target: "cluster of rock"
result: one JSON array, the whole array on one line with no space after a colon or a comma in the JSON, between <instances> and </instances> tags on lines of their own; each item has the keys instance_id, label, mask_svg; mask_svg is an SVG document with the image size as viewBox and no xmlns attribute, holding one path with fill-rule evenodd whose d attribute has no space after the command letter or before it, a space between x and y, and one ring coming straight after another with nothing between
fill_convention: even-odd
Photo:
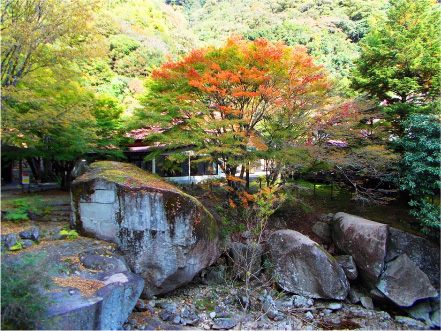
<instances>
[{"instance_id":1,"label":"cluster of rock","mask_svg":"<svg viewBox=\"0 0 441 331\"><path fill-rule=\"evenodd\" d=\"M306 300L336 300L362 304L365 309L373 309L375 301L386 300L404 309L413 317L424 322L427 327L439 327L439 249L425 240L385 225L343 213L338 213L314 226L315 232L336 248L340 256L333 256L321 246L300 233L292 230L279 230L270 235L264 247L248 238L248 243L231 243L231 255L236 276L243 279L247 277L257 279L263 265L274 282L284 290ZM186 284L202 271L207 280L222 280L227 267L223 264L206 269L216 261L220 255L219 226L216 221L197 200L145 173L133 166L114 162L99 162L92 165L92 170L75 181L72 190L73 225L81 234L115 243L131 270L145 281L142 298L151 299L157 295L162 295ZM164 321L184 326L197 324L200 319L193 308L184 309L177 313L173 306L166 306L159 317ZM275 321L286 317L272 296L264 295L258 299L266 316ZM230 323L227 317L217 317L217 323ZM248 295L238 301L247 308ZM231 323L230 327L224 325L218 327L225 329L235 326ZM213 320L209 328L217 328Z\"/></svg>"},{"instance_id":2,"label":"cluster of rock","mask_svg":"<svg viewBox=\"0 0 441 331\"><path fill-rule=\"evenodd\" d=\"M292 230L280 230L272 233L267 242L265 258L275 281L285 291L310 298L322 299L345 300L354 303L360 303L366 308L374 309L374 302L387 302L392 303L403 309L412 317L424 322L430 327L440 327L439 304L439 273L440 255L439 248L427 240L389 226L344 213L338 213L325 218L314 226L315 232L327 243L334 244L341 255L333 256L321 246L300 233ZM275 311L266 310L275 316ZM240 251L245 252L247 248L243 247ZM267 304L267 308L275 305Z\"/></svg>"}]
</instances>

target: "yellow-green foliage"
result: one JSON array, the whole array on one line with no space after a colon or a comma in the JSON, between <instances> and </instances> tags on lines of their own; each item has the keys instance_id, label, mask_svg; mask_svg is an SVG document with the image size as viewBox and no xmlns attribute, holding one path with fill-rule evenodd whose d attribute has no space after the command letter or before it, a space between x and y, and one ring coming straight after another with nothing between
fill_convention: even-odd
<instances>
[{"instance_id":1,"label":"yellow-green foliage","mask_svg":"<svg viewBox=\"0 0 441 331\"><path fill-rule=\"evenodd\" d=\"M91 170L78 178L77 181L87 181L96 178L101 178L108 181L132 187L138 187L142 188L144 186L152 187L160 189L176 191L182 193L177 187L165 181L161 177L143 170L132 164L109 161L99 161L90 165Z\"/></svg>"}]
</instances>

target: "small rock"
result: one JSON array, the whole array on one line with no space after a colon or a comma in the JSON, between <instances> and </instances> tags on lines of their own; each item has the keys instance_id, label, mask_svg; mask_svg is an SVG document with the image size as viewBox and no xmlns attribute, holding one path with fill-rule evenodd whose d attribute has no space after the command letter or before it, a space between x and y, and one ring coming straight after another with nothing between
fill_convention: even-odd
<instances>
[{"instance_id":1,"label":"small rock","mask_svg":"<svg viewBox=\"0 0 441 331\"><path fill-rule=\"evenodd\" d=\"M18 244L20 239L18 238L20 237L15 234L10 234L6 236L5 242L5 246L7 250L17 250L19 249Z\"/></svg>"},{"instance_id":2,"label":"small rock","mask_svg":"<svg viewBox=\"0 0 441 331\"><path fill-rule=\"evenodd\" d=\"M157 315L162 319L160 320L167 321L169 320L172 319L173 314L165 310L163 311L162 311Z\"/></svg>"},{"instance_id":3,"label":"small rock","mask_svg":"<svg viewBox=\"0 0 441 331\"><path fill-rule=\"evenodd\" d=\"M358 277L358 273L356 265L354 260L352 256L348 255L343 255L341 256L335 256L336 259L339 265L341 266L345 273L346 277L350 280L354 280Z\"/></svg>"},{"instance_id":4,"label":"small rock","mask_svg":"<svg viewBox=\"0 0 441 331\"><path fill-rule=\"evenodd\" d=\"M252 238L252 235L250 231L246 231L242 232L242 238L244 239L248 239Z\"/></svg>"},{"instance_id":5,"label":"small rock","mask_svg":"<svg viewBox=\"0 0 441 331\"><path fill-rule=\"evenodd\" d=\"M421 300L423 301L419 301L411 307L409 308L405 308L406 312L414 319L425 322L426 323L430 321L431 324L430 313L432 312L432 308L430 304L429 300Z\"/></svg>"},{"instance_id":6,"label":"small rock","mask_svg":"<svg viewBox=\"0 0 441 331\"><path fill-rule=\"evenodd\" d=\"M426 329L427 327L424 323L406 316L395 316L395 321L406 326L406 327L416 329Z\"/></svg>"},{"instance_id":7,"label":"small rock","mask_svg":"<svg viewBox=\"0 0 441 331\"><path fill-rule=\"evenodd\" d=\"M206 280L208 284L221 284L225 282L226 276L226 269L224 265L218 265L218 266L210 268L206 276L205 280Z\"/></svg>"},{"instance_id":8,"label":"small rock","mask_svg":"<svg viewBox=\"0 0 441 331\"><path fill-rule=\"evenodd\" d=\"M326 243L332 243L331 227L329 223L321 222L323 221L318 221L313 225L312 230L316 235Z\"/></svg>"},{"instance_id":9,"label":"small rock","mask_svg":"<svg viewBox=\"0 0 441 331\"><path fill-rule=\"evenodd\" d=\"M37 227L32 227L31 229L23 231L20 232L19 235L22 239L29 239L35 241L39 241L41 236L41 230Z\"/></svg>"},{"instance_id":10,"label":"small rock","mask_svg":"<svg viewBox=\"0 0 441 331\"><path fill-rule=\"evenodd\" d=\"M273 319L278 315L278 310L274 301L271 296L268 295L263 302L263 312L267 314L268 318Z\"/></svg>"},{"instance_id":11,"label":"small rock","mask_svg":"<svg viewBox=\"0 0 441 331\"><path fill-rule=\"evenodd\" d=\"M313 314L312 313L308 311L305 315L306 318L310 320L313 320L314 318Z\"/></svg>"},{"instance_id":12,"label":"small rock","mask_svg":"<svg viewBox=\"0 0 441 331\"><path fill-rule=\"evenodd\" d=\"M216 312L210 312L209 316L210 316L211 319L214 319L216 316Z\"/></svg>"},{"instance_id":13,"label":"small rock","mask_svg":"<svg viewBox=\"0 0 441 331\"><path fill-rule=\"evenodd\" d=\"M432 323L436 328L440 328L441 327L440 316L440 310L437 310L433 312L430 317Z\"/></svg>"},{"instance_id":14,"label":"small rock","mask_svg":"<svg viewBox=\"0 0 441 331\"><path fill-rule=\"evenodd\" d=\"M373 310L374 308L373 302L371 298L369 297L364 296L360 298L361 305L365 308L368 309Z\"/></svg>"},{"instance_id":15,"label":"small rock","mask_svg":"<svg viewBox=\"0 0 441 331\"><path fill-rule=\"evenodd\" d=\"M135 310L139 312L144 312L148 310L143 300L139 299L136 304L135 306Z\"/></svg>"},{"instance_id":16,"label":"small rock","mask_svg":"<svg viewBox=\"0 0 441 331\"><path fill-rule=\"evenodd\" d=\"M292 298L293 306L296 308L308 308L314 305L314 300L310 298L308 298L298 295L293 295Z\"/></svg>"},{"instance_id":17,"label":"small rock","mask_svg":"<svg viewBox=\"0 0 441 331\"><path fill-rule=\"evenodd\" d=\"M181 321L181 317L179 315L175 315L173 319L172 323L176 325L179 325Z\"/></svg>"},{"instance_id":18,"label":"small rock","mask_svg":"<svg viewBox=\"0 0 441 331\"><path fill-rule=\"evenodd\" d=\"M23 248L27 248L33 246L34 244L34 242L33 241L29 239L25 239L24 241L23 239L22 246Z\"/></svg>"},{"instance_id":19,"label":"small rock","mask_svg":"<svg viewBox=\"0 0 441 331\"><path fill-rule=\"evenodd\" d=\"M145 306L147 309L151 314L155 314L155 310L150 304L146 304L146 306Z\"/></svg>"},{"instance_id":20,"label":"small rock","mask_svg":"<svg viewBox=\"0 0 441 331\"><path fill-rule=\"evenodd\" d=\"M322 307L326 308L327 309L334 310L338 310L342 309L343 306L341 302L323 301L316 301L316 305Z\"/></svg>"},{"instance_id":21,"label":"small rock","mask_svg":"<svg viewBox=\"0 0 441 331\"><path fill-rule=\"evenodd\" d=\"M226 329L227 330L232 328L236 326L236 322L233 319L229 318L218 318L214 320L214 325L213 323L212 329L218 330L222 329Z\"/></svg>"}]
</instances>

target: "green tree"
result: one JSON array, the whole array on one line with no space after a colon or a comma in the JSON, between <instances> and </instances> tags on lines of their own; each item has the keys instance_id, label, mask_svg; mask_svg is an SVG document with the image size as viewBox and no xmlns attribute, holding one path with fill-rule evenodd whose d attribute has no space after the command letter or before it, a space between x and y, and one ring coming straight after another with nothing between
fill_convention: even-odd
<instances>
[{"instance_id":1,"label":"green tree","mask_svg":"<svg viewBox=\"0 0 441 331\"><path fill-rule=\"evenodd\" d=\"M372 25L369 32L360 44L361 48L361 55L352 74L352 84L355 89L369 94L376 97L390 107L385 108L393 127L393 133L402 136L404 132L403 122L411 113L428 109L412 106L432 101L439 96L440 80L440 40L439 36L440 26L440 15L439 6L435 1L425 0L393 0L387 14L387 18L379 21Z\"/></svg>"},{"instance_id":2,"label":"green tree","mask_svg":"<svg viewBox=\"0 0 441 331\"><path fill-rule=\"evenodd\" d=\"M83 0L68 2L63 2L52 0L32 0L26 1L6 0L1 2L1 30L2 34L1 55L2 64L1 69L1 83L3 88L16 85L23 77L39 68L57 66L78 57L82 56L83 41L89 30L93 12L97 2Z\"/></svg>"},{"instance_id":3,"label":"green tree","mask_svg":"<svg viewBox=\"0 0 441 331\"><path fill-rule=\"evenodd\" d=\"M153 72L152 82L149 86L150 92L144 100L144 109L138 113L140 120L137 124L157 125L167 130L159 135L153 135L148 139L152 142L160 140L172 148L190 145L201 155L209 155L213 162L217 162L226 175L231 187L237 187L244 173L237 180L236 173L239 166L243 165L242 170L254 157L255 151L251 145L262 144L261 139L265 127L263 123L271 121L286 121L282 126L285 131L294 126L297 115L310 113L318 105L323 103L330 88L330 84L322 67L314 64L313 60L302 47L293 48L280 43L271 43L264 39L248 42L236 36L232 36L223 47L194 50L181 61L169 61L158 70Z\"/></svg>"},{"instance_id":4,"label":"green tree","mask_svg":"<svg viewBox=\"0 0 441 331\"><path fill-rule=\"evenodd\" d=\"M441 131L441 124L439 119L436 115L412 114L403 124L405 131L405 135L397 141L403 148L404 152L401 164L402 171L400 185L401 183L401 189L406 191L410 194L411 198L409 205L413 207L411 214L417 217L423 227L423 231L427 233L433 233L434 229L439 235L440 223L440 211L439 206L440 184L440 146L439 142Z\"/></svg>"}]
</instances>

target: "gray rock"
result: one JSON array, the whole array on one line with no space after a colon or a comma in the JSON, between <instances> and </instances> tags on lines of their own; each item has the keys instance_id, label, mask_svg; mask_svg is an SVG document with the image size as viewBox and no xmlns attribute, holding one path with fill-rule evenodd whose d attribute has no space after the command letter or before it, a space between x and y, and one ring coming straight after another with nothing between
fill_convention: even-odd
<instances>
[{"instance_id":1,"label":"gray rock","mask_svg":"<svg viewBox=\"0 0 441 331\"><path fill-rule=\"evenodd\" d=\"M135 310L139 312L144 312L148 310L148 309L144 301L140 299L141 300L138 300L135 306Z\"/></svg>"},{"instance_id":2,"label":"gray rock","mask_svg":"<svg viewBox=\"0 0 441 331\"><path fill-rule=\"evenodd\" d=\"M219 224L198 200L182 192L177 188L132 165L108 161L110 162L96 162L90 165L90 171L73 182L71 188L73 215L72 224L81 234L116 243L131 270L147 281L142 296L149 298L154 295L168 292L189 282L203 269L214 263L220 254L219 247ZM124 181L117 173L123 173Z\"/></svg>"},{"instance_id":3,"label":"gray rock","mask_svg":"<svg viewBox=\"0 0 441 331\"><path fill-rule=\"evenodd\" d=\"M221 284L225 283L226 277L226 267L223 265L218 265L214 267L210 267L206 275L206 279L209 285L210 284Z\"/></svg>"},{"instance_id":4,"label":"gray rock","mask_svg":"<svg viewBox=\"0 0 441 331\"><path fill-rule=\"evenodd\" d=\"M374 309L374 307L372 299L370 297L362 296L360 299L361 304L364 308L372 310Z\"/></svg>"},{"instance_id":5,"label":"gray rock","mask_svg":"<svg viewBox=\"0 0 441 331\"><path fill-rule=\"evenodd\" d=\"M395 321L401 324L410 329L415 329L422 330L427 329L427 328L426 324L417 320L413 319L409 317L403 316L395 316Z\"/></svg>"},{"instance_id":6,"label":"gray rock","mask_svg":"<svg viewBox=\"0 0 441 331\"><path fill-rule=\"evenodd\" d=\"M58 292L53 292L49 293L55 304L48 309L48 315L50 318L46 321L39 322L37 329L51 329L56 328L62 330L72 329L89 330L95 329L108 330L120 329L133 309L140 295L144 285L144 281L139 277L129 272L119 273L103 272L96 275L96 280L102 282L105 286L99 289L92 295L88 297L81 296L81 291L73 291L72 295L67 295L68 289Z\"/></svg>"},{"instance_id":7,"label":"gray rock","mask_svg":"<svg viewBox=\"0 0 441 331\"><path fill-rule=\"evenodd\" d=\"M235 327L237 323L232 319L230 318L218 318L214 320L214 325L213 323L212 329L219 330L224 329L226 330L231 329Z\"/></svg>"},{"instance_id":8,"label":"gray rock","mask_svg":"<svg viewBox=\"0 0 441 331\"><path fill-rule=\"evenodd\" d=\"M6 236L5 242L5 246L7 250L11 250L11 248L12 248L18 244L20 240L19 236L15 234L10 234Z\"/></svg>"},{"instance_id":9,"label":"gray rock","mask_svg":"<svg viewBox=\"0 0 441 331\"><path fill-rule=\"evenodd\" d=\"M439 290L440 286L440 249L434 244L423 238L411 234L404 231L393 228L389 228L388 253L388 261L393 259L402 254L406 254L410 259L416 265L427 275L433 287Z\"/></svg>"},{"instance_id":10,"label":"gray rock","mask_svg":"<svg viewBox=\"0 0 441 331\"><path fill-rule=\"evenodd\" d=\"M312 229L315 234L326 243L330 243L332 242L332 238L331 227L329 223L321 222L323 221L318 221L313 225Z\"/></svg>"},{"instance_id":11,"label":"gray rock","mask_svg":"<svg viewBox=\"0 0 441 331\"><path fill-rule=\"evenodd\" d=\"M332 232L333 240L338 249L353 257L358 269L358 273L369 286L374 287L384 268L384 261L386 254L386 246L388 234L388 227L387 225L371 221L363 218L340 212L334 215L333 221Z\"/></svg>"},{"instance_id":12,"label":"gray rock","mask_svg":"<svg viewBox=\"0 0 441 331\"><path fill-rule=\"evenodd\" d=\"M178 325L181 323L181 317L179 315L175 315L172 321L173 324Z\"/></svg>"},{"instance_id":13,"label":"gray rock","mask_svg":"<svg viewBox=\"0 0 441 331\"><path fill-rule=\"evenodd\" d=\"M314 318L313 314L312 313L308 311L305 315L305 317L309 320L313 320Z\"/></svg>"},{"instance_id":14,"label":"gray rock","mask_svg":"<svg viewBox=\"0 0 441 331\"><path fill-rule=\"evenodd\" d=\"M34 242L32 240L26 239L22 241L22 244L23 248L27 248L33 246L34 246Z\"/></svg>"},{"instance_id":15,"label":"gray rock","mask_svg":"<svg viewBox=\"0 0 441 331\"><path fill-rule=\"evenodd\" d=\"M32 227L31 229L23 231L20 232L19 235L22 239L29 239L35 241L39 241L41 237L41 230L37 227Z\"/></svg>"},{"instance_id":16,"label":"gray rock","mask_svg":"<svg viewBox=\"0 0 441 331\"><path fill-rule=\"evenodd\" d=\"M426 323L430 322L431 323L430 319L430 315L432 312L432 308L429 300L420 300L411 307L403 309L410 315L408 316L412 317L414 319L425 322Z\"/></svg>"},{"instance_id":17,"label":"gray rock","mask_svg":"<svg viewBox=\"0 0 441 331\"><path fill-rule=\"evenodd\" d=\"M402 254L396 259L388 263L385 271L382 275L376 287L388 298L401 307L410 307L418 300L437 296L438 294L436 290L432 287L428 278L407 256L406 254Z\"/></svg>"},{"instance_id":18,"label":"gray rock","mask_svg":"<svg viewBox=\"0 0 441 331\"><path fill-rule=\"evenodd\" d=\"M276 280L280 287L289 292L308 297L313 298L335 299L342 300L347 296L349 289L349 284L343 270L332 256L316 243L300 233L292 230L280 230L273 233L268 240L267 244L269 255L269 261L273 266L273 273Z\"/></svg>"},{"instance_id":19,"label":"gray rock","mask_svg":"<svg viewBox=\"0 0 441 331\"><path fill-rule=\"evenodd\" d=\"M292 298L293 306L296 308L308 308L313 306L314 304L314 300L310 298L308 298L301 296L297 295L293 295Z\"/></svg>"},{"instance_id":20,"label":"gray rock","mask_svg":"<svg viewBox=\"0 0 441 331\"><path fill-rule=\"evenodd\" d=\"M349 280L354 280L358 277L358 273L356 265L354 260L352 256L348 255L342 255L340 256L335 256L335 258L344 271L346 276Z\"/></svg>"},{"instance_id":21,"label":"gray rock","mask_svg":"<svg viewBox=\"0 0 441 331\"><path fill-rule=\"evenodd\" d=\"M431 313L430 317L431 321L431 322L436 328L440 328L441 327L440 314L440 310L438 309Z\"/></svg>"},{"instance_id":22,"label":"gray rock","mask_svg":"<svg viewBox=\"0 0 441 331\"><path fill-rule=\"evenodd\" d=\"M278 314L279 313L276 305L274 301L271 296L267 295L264 300L262 304L263 310L266 315L271 319L275 319L275 318Z\"/></svg>"},{"instance_id":23,"label":"gray rock","mask_svg":"<svg viewBox=\"0 0 441 331\"><path fill-rule=\"evenodd\" d=\"M172 313L166 310L162 311L161 311L158 315L161 320L166 321L170 320L174 318L175 314Z\"/></svg>"},{"instance_id":24,"label":"gray rock","mask_svg":"<svg viewBox=\"0 0 441 331\"><path fill-rule=\"evenodd\" d=\"M123 258L118 256L103 256L98 254L95 252L90 254L86 255L81 258L81 262L83 266L89 269L95 270L106 271L120 272L129 271L129 268Z\"/></svg>"},{"instance_id":25,"label":"gray rock","mask_svg":"<svg viewBox=\"0 0 441 331\"><path fill-rule=\"evenodd\" d=\"M256 243L248 245L243 244L238 242L233 242L231 245L231 256L233 260L233 266L235 274L242 279L245 279L246 275L249 271L252 276L256 277L259 273L261 269L263 250L262 246Z\"/></svg>"}]
</instances>

